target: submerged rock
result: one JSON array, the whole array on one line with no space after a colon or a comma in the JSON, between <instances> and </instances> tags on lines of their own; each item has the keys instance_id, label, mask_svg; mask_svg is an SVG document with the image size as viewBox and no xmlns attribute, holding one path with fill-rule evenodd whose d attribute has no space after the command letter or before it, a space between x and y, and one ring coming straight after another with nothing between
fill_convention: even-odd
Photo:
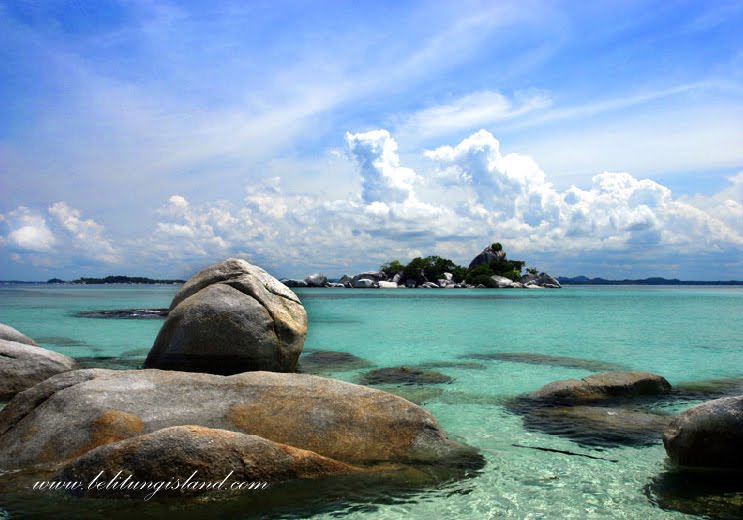
<instances>
[{"instance_id":1,"label":"submerged rock","mask_svg":"<svg viewBox=\"0 0 743 520\"><path fill-rule=\"evenodd\" d=\"M80 311L73 314L74 317L96 318L119 319L160 319L168 316L168 309L123 309L121 310L100 310Z\"/></svg>"},{"instance_id":2,"label":"submerged rock","mask_svg":"<svg viewBox=\"0 0 743 520\"><path fill-rule=\"evenodd\" d=\"M12 341L13 342L25 344L33 346L37 346L37 344L34 340L22 333L16 329L7 325L0 323L0 340Z\"/></svg>"},{"instance_id":3,"label":"submerged rock","mask_svg":"<svg viewBox=\"0 0 743 520\"><path fill-rule=\"evenodd\" d=\"M318 374L329 372L337 372L367 368L372 365L370 362L352 354L346 352L330 351L314 351L302 355L299 362L299 368L300 372Z\"/></svg>"},{"instance_id":4,"label":"submerged rock","mask_svg":"<svg viewBox=\"0 0 743 520\"><path fill-rule=\"evenodd\" d=\"M365 385L381 385L385 384L408 385L420 385L450 383L454 379L444 374L431 370L426 370L413 367L401 366L402 367L383 368L370 371L362 376L360 382Z\"/></svg>"},{"instance_id":5,"label":"submerged rock","mask_svg":"<svg viewBox=\"0 0 743 520\"><path fill-rule=\"evenodd\" d=\"M429 412L401 398L375 389L310 375L250 372L229 376L154 370L122 371L90 369L70 372L53 377L16 396L0 413L0 468L11 469L74 459L100 446L174 426L195 425L257 435L276 443L287 444L353 465L374 465L386 462L409 464L459 464L464 460L481 460L474 450L449 440L445 432Z\"/></svg>"},{"instance_id":6,"label":"submerged rock","mask_svg":"<svg viewBox=\"0 0 743 520\"><path fill-rule=\"evenodd\" d=\"M186 282L173 299L168 317L163 325L145 362L145 368L154 368L223 374L231 374L253 370L265 370L287 372L295 370L307 330L307 315L301 302L293 292L262 269L243 260L229 259L205 269Z\"/></svg>"},{"instance_id":7,"label":"submerged rock","mask_svg":"<svg viewBox=\"0 0 743 520\"><path fill-rule=\"evenodd\" d=\"M511 353L507 352L498 352L494 353L480 353L468 354L460 357L465 358L487 360L493 360L540 365L556 366L586 370L598 372L609 371L623 371L625 367L613 363L587 359L539 354L522 352Z\"/></svg>"},{"instance_id":8,"label":"submerged rock","mask_svg":"<svg viewBox=\"0 0 743 520\"><path fill-rule=\"evenodd\" d=\"M176 482L196 472L195 482L224 482L223 490L228 490L233 482L244 482L272 484L297 479L306 479L362 471L352 466L305 450L268 440L259 436L224 430L189 425L170 427L97 447L64 467L55 480L90 482L103 470L104 474L99 480L105 482L119 473L122 481L129 475L136 482ZM86 486L72 494L113 498L143 498L154 490L124 490L90 489ZM182 495L185 491L164 489L157 493ZM197 493L200 489L193 489L188 492ZM202 492L212 490L206 487Z\"/></svg>"},{"instance_id":9,"label":"submerged rock","mask_svg":"<svg viewBox=\"0 0 743 520\"><path fill-rule=\"evenodd\" d=\"M644 395L657 395L671 392L671 384L662 376L646 372L634 371L630 372L610 372L592 375L579 380L563 380L550 383L530 394L528 398L559 402L577 402L594 401L612 398L623 398Z\"/></svg>"},{"instance_id":10,"label":"submerged rock","mask_svg":"<svg viewBox=\"0 0 743 520\"><path fill-rule=\"evenodd\" d=\"M567 406L563 407L536 407L524 416L524 424L527 428L541 431L545 433L567 437L579 443L590 445L635 445L656 444L661 437L665 428L673 419L669 416L618 407L590 406Z\"/></svg>"},{"instance_id":11,"label":"submerged rock","mask_svg":"<svg viewBox=\"0 0 743 520\"><path fill-rule=\"evenodd\" d=\"M416 365L417 368L428 369L444 368L467 369L483 370L487 368L484 364L475 362L465 361L452 361L440 360L438 361L424 362Z\"/></svg>"},{"instance_id":12,"label":"submerged rock","mask_svg":"<svg viewBox=\"0 0 743 520\"><path fill-rule=\"evenodd\" d=\"M719 520L740 520L743 516L743 479L740 474L735 474L728 471L691 471L671 470L654 477L645 489L646 493L652 502L662 509L681 512L695 517Z\"/></svg>"},{"instance_id":13,"label":"submerged rock","mask_svg":"<svg viewBox=\"0 0 743 520\"><path fill-rule=\"evenodd\" d=\"M665 448L671 462L679 466L690 467L743 469L743 395L718 399L698 405L678 415L665 432L663 438Z\"/></svg>"},{"instance_id":14,"label":"submerged rock","mask_svg":"<svg viewBox=\"0 0 743 520\"><path fill-rule=\"evenodd\" d=\"M77 368L76 362L71 358L62 354L39 347L17 342L0 339L0 399L7 399L28 388L55 375Z\"/></svg>"}]
</instances>

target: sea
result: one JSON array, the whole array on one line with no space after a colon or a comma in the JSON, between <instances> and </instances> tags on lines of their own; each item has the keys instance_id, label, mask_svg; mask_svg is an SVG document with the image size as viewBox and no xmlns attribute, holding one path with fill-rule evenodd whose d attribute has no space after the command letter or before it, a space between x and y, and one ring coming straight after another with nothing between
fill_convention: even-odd
<instances>
[{"instance_id":1,"label":"sea","mask_svg":"<svg viewBox=\"0 0 743 520\"><path fill-rule=\"evenodd\" d=\"M323 496L315 497L314 507L277 512L288 517L381 519L610 518L734 518L743 516L743 494L702 491L677 478L667 462L660 435L623 442L621 429L609 438L601 431L568 424L556 429L528 418L518 405L520 397L554 380L580 378L605 370L640 370L661 374L678 390L674 396L643 404L643 412L671 416L743 382L743 287L570 286L557 290L398 289L394 290L295 289L308 313L309 325L304 352L327 351L350 353L365 361L365 367L324 367L323 375L357 383L371 369L403 366L448 375L445 383L380 386L417 402L430 411L453 438L480 449L486 465L461 480L443 482L397 496L388 492L343 501L336 496L322 508ZM0 321L24 332L44 347L78 358L83 365L121 369L140 367L161 326L162 319L119 319L79 316L82 311L167 308L178 285L0 285ZM214 518L252 518L248 511L240 512L217 501L199 506ZM22 518L35 512L16 503L4 505L0 496L0 518Z\"/></svg>"}]
</instances>

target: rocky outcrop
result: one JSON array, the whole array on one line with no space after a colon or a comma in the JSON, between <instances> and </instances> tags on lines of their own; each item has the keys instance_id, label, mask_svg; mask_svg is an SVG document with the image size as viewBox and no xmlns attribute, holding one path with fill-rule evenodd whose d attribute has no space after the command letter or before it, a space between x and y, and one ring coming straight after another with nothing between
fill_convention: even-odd
<instances>
[{"instance_id":1,"label":"rocky outcrop","mask_svg":"<svg viewBox=\"0 0 743 520\"><path fill-rule=\"evenodd\" d=\"M354 288L372 288L379 287L377 282L371 279L365 278L356 279L355 276L353 280L350 285Z\"/></svg>"},{"instance_id":2,"label":"rocky outcrop","mask_svg":"<svg viewBox=\"0 0 743 520\"><path fill-rule=\"evenodd\" d=\"M398 284L394 282L390 281L379 281L378 283L378 287L382 289L394 289L398 288Z\"/></svg>"},{"instance_id":3,"label":"rocky outcrop","mask_svg":"<svg viewBox=\"0 0 743 520\"><path fill-rule=\"evenodd\" d=\"M16 396L0 413L0 467L6 469L21 468L40 463L48 464L75 459L98 447L174 426L194 425L260 436L273 442L285 444L353 465L372 465L389 462L411 464L425 463L454 464L473 455L473 450L449 440L445 432L429 412L399 397L377 390L340 381L302 374L283 374L268 372L248 372L231 376L152 370L124 371L91 369L75 371L53 377Z\"/></svg>"},{"instance_id":4,"label":"rocky outcrop","mask_svg":"<svg viewBox=\"0 0 743 520\"><path fill-rule=\"evenodd\" d=\"M527 274L521 277L520 282L522 284L528 288L534 287L555 288L561 288L561 285L557 279L546 273L543 272L538 274Z\"/></svg>"},{"instance_id":5,"label":"rocky outcrop","mask_svg":"<svg viewBox=\"0 0 743 520\"><path fill-rule=\"evenodd\" d=\"M295 369L307 331L307 316L302 304L295 294L261 268L239 259L229 259L205 269L186 282L173 299L167 319L163 325L145 362L145 368L154 368L225 374L232 374L251 370L290 371Z\"/></svg>"},{"instance_id":6,"label":"rocky outcrop","mask_svg":"<svg viewBox=\"0 0 743 520\"><path fill-rule=\"evenodd\" d=\"M536 391L529 394L528 398L560 402L578 402L595 401L612 398L621 398L642 395L656 395L670 392L671 386L669 382L661 376L647 372L633 371L631 372L610 372L592 375L579 380L562 380L550 383Z\"/></svg>"},{"instance_id":7,"label":"rocky outcrop","mask_svg":"<svg viewBox=\"0 0 743 520\"><path fill-rule=\"evenodd\" d=\"M743 470L743 395L718 399L698 405L678 415L664 433L663 440L666 451L673 464L686 467L725 468Z\"/></svg>"},{"instance_id":8,"label":"rocky outcrop","mask_svg":"<svg viewBox=\"0 0 743 520\"><path fill-rule=\"evenodd\" d=\"M308 287L308 283L304 280L290 279L282 279L281 282L282 283L286 286L292 288L304 288Z\"/></svg>"},{"instance_id":9,"label":"rocky outcrop","mask_svg":"<svg viewBox=\"0 0 743 520\"><path fill-rule=\"evenodd\" d=\"M367 272L360 273L352 277L351 282L352 287L356 288L359 281L362 280L371 280L375 284L380 281L384 281L388 279L386 275L383 271L369 271Z\"/></svg>"},{"instance_id":10,"label":"rocky outcrop","mask_svg":"<svg viewBox=\"0 0 743 520\"><path fill-rule=\"evenodd\" d=\"M55 480L90 482L103 470L104 476L98 480L107 481L121 472L121 481L131 474L136 482L173 482L183 479L197 471L196 482L223 482L221 490L229 490L232 484L241 482L273 484L291 480L314 478L362 471L352 466L305 450L268 440L259 436L189 425L171 427L99 446L64 467ZM154 489L128 489L112 490L86 486L76 491L76 495L123 498L142 498L152 493ZM182 495L182 489L169 490L164 489L158 495L174 494ZM208 487L189 490L195 492L206 492L214 489Z\"/></svg>"},{"instance_id":11,"label":"rocky outcrop","mask_svg":"<svg viewBox=\"0 0 743 520\"><path fill-rule=\"evenodd\" d=\"M513 412L523 415L525 427L546 433L566 437L582 444L602 446L656 444L661 436L664 428L670 423L670 416L657 413L642 405L650 400L646 396L663 396L671 391L671 384L661 376L652 373L635 371L631 372L609 372L592 375L580 380L563 380L550 383L540 389L525 396L514 399L507 405ZM572 366L575 360L571 358L536 359L532 360L538 363L555 361L564 366ZM529 357L524 362L532 362Z\"/></svg>"},{"instance_id":12,"label":"rocky outcrop","mask_svg":"<svg viewBox=\"0 0 743 520\"><path fill-rule=\"evenodd\" d=\"M73 370L77 367L75 361L71 358L62 354L39 347L17 342L0 339L0 399L7 399L28 388L57 374Z\"/></svg>"},{"instance_id":13,"label":"rocky outcrop","mask_svg":"<svg viewBox=\"0 0 743 520\"><path fill-rule=\"evenodd\" d=\"M32 339L22 333L14 328L4 324L0 323L0 340L4 340L19 343L35 346L38 344Z\"/></svg>"},{"instance_id":14,"label":"rocky outcrop","mask_svg":"<svg viewBox=\"0 0 743 520\"><path fill-rule=\"evenodd\" d=\"M498 262L506 259L506 253L504 250L496 248L497 244L491 244L484 249L469 263L469 270L480 265L488 265L492 262Z\"/></svg>"},{"instance_id":15,"label":"rocky outcrop","mask_svg":"<svg viewBox=\"0 0 743 520\"><path fill-rule=\"evenodd\" d=\"M326 276L322 273L315 273L308 276L304 280L308 287L324 287L328 285L328 280Z\"/></svg>"},{"instance_id":16,"label":"rocky outcrop","mask_svg":"<svg viewBox=\"0 0 743 520\"><path fill-rule=\"evenodd\" d=\"M498 275L494 275L490 277L493 281L496 284L497 288L515 288L516 286L515 282L514 282L508 278Z\"/></svg>"}]
</instances>

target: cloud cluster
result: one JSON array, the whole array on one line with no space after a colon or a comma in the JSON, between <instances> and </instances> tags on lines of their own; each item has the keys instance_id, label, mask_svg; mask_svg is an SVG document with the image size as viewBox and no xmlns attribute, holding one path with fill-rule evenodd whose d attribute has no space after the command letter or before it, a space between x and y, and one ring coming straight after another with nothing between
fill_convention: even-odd
<instances>
[{"instance_id":1,"label":"cloud cluster","mask_svg":"<svg viewBox=\"0 0 743 520\"><path fill-rule=\"evenodd\" d=\"M182 195L173 195L157 211L151 235L114 245L102 226L61 201L51 205L44 214L21 207L2 216L8 231L0 244L24 258L76 256L96 262L156 266L165 274L186 274L195 268L231 255L243 256L285 276L297 276L319 268L332 274L375 267L393 258L407 259L422 254L442 254L464 263L485 244L497 239L505 244L511 255L538 259L540 266L564 274L579 274L574 269L590 258L607 268L662 265L693 277L698 271L688 267L711 256L729 269L721 278L740 277L743 221L743 172L730 178L730 186L714 196L676 199L667 187L648 179L638 179L625 172L606 172L595 175L589 188L571 187L560 192L530 156L502 152L499 141L487 131L478 131L453 146L442 146L424 153L431 166L417 171L403 165L394 139L386 129L346 135L347 157L360 177L361 190L344 198L329 199L315 192L287 192L278 177L245 186L242 200L193 204Z\"/></svg>"},{"instance_id":2,"label":"cloud cluster","mask_svg":"<svg viewBox=\"0 0 743 520\"><path fill-rule=\"evenodd\" d=\"M83 219L80 211L70 207L66 202L55 202L48 207L45 212L36 211L23 206L0 216L0 222L4 222L8 230L7 236L0 240L0 246L5 245L10 251L12 260L18 262L27 262L37 266L53 266L64 267L81 263L86 264L96 263L109 264L119 263L122 259L119 252L105 235L104 227L91 219Z\"/></svg>"}]
</instances>

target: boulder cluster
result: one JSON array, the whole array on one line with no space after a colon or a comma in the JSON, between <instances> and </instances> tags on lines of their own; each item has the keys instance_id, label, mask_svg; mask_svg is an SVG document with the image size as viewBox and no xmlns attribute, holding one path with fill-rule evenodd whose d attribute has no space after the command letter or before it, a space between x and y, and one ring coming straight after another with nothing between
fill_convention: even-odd
<instances>
[{"instance_id":1,"label":"boulder cluster","mask_svg":"<svg viewBox=\"0 0 743 520\"><path fill-rule=\"evenodd\" d=\"M476 450L451 440L430 412L405 399L377 389L295 371L307 331L307 317L303 305L291 290L260 268L242 260L229 259L201 271L185 283L173 299L167 318L141 370L80 369L74 359L36 346L34 341L11 327L0 325L0 398L11 399L0 411L0 475L13 472L13 484L23 489L40 471L58 481L91 481L100 471L145 482L183 479L197 470L201 480L255 481L268 484L307 479L413 472L428 475L426 468L438 467L437 479L464 476L465 468L480 467L484 461ZM65 490L75 495L115 498L142 498L142 494L130 489L111 490L87 489ZM0 477L0 494L8 491Z\"/></svg>"}]
</instances>

